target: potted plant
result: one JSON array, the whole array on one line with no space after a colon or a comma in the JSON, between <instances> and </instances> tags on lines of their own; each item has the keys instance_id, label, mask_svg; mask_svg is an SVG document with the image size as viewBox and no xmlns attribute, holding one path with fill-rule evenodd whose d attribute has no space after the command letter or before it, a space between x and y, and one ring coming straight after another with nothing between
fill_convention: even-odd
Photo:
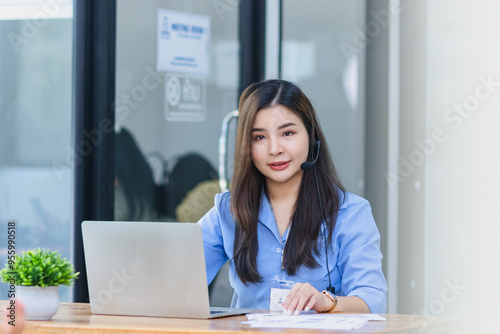
<instances>
[{"instance_id":1,"label":"potted plant","mask_svg":"<svg viewBox=\"0 0 500 334\"><path fill-rule=\"evenodd\" d=\"M58 251L51 251L38 248L33 250L28 251L9 259L6 264L5 268L0 271L0 275L1 281L11 285L9 297L19 298L23 304L25 309L26 319L31 320L49 320L54 316L59 307L59 298L58 291L59 285L70 286L80 273L75 272L74 266L65 258L62 258Z\"/></svg>"}]
</instances>

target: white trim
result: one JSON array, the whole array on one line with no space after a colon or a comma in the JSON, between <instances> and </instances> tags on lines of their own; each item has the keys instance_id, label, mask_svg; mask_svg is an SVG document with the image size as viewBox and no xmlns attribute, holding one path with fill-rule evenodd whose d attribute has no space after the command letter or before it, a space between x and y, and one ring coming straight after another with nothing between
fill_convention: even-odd
<instances>
[{"instance_id":1,"label":"white trim","mask_svg":"<svg viewBox=\"0 0 500 334\"><path fill-rule=\"evenodd\" d=\"M388 151L387 160L389 175L399 175L399 118L400 94L400 14L390 12L389 36L388 87ZM398 226L399 206L399 182L387 182L388 187L387 210L387 269L388 291L388 313L398 313L398 238L399 230ZM401 5L400 0L389 0L388 3L389 8L400 8Z\"/></svg>"},{"instance_id":2,"label":"white trim","mask_svg":"<svg viewBox=\"0 0 500 334\"><path fill-rule=\"evenodd\" d=\"M266 0L266 25L265 48L265 79L275 79L279 77L279 70L280 58L279 60L280 52L279 54L281 40L280 37L280 10L281 12L280 4L280 0Z\"/></svg>"}]
</instances>

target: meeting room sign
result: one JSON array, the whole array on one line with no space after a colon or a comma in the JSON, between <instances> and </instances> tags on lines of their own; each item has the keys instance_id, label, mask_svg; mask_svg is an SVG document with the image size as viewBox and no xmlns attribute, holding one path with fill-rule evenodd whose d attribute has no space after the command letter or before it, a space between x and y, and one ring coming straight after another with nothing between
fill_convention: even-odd
<instances>
[{"instance_id":1,"label":"meeting room sign","mask_svg":"<svg viewBox=\"0 0 500 334\"><path fill-rule=\"evenodd\" d=\"M204 121L206 113L206 78L210 72L210 20L209 16L158 8L157 55L157 71L166 73L165 88L165 118L170 121Z\"/></svg>"}]
</instances>

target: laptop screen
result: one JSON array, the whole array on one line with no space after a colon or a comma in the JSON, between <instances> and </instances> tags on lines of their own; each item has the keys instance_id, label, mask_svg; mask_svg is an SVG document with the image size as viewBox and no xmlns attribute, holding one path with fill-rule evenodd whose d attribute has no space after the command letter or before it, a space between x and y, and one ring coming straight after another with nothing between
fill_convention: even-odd
<instances>
[{"instance_id":1,"label":"laptop screen","mask_svg":"<svg viewBox=\"0 0 500 334\"><path fill-rule=\"evenodd\" d=\"M92 312L102 314L204 318L209 318L209 303L201 228L197 224L189 223L84 221L82 225L82 230L91 308Z\"/></svg>"}]
</instances>

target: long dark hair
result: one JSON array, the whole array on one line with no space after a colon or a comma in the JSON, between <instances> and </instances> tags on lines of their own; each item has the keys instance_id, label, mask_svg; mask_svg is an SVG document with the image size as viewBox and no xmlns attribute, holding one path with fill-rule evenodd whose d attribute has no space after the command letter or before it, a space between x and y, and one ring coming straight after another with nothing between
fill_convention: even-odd
<instances>
[{"instance_id":1,"label":"long dark hair","mask_svg":"<svg viewBox=\"0 0 500 334\"><path fill-rule=\"evenodd\" d=\"M251 131L257 114L260 110L278 105L285 106L301 118L308 132L310 140L308 158L310 162L316 155L316 141L321 141L318 157L315 166L323 211L326 222L327 240L330 245L340 203L340 192L344 192L333 163L326 140L317 119L316 113L311 103L304 93L295 84L282 80L267 80L250 85L241 95L239 103L239 119L235 151L234 168L231 191L231 211L236 223L236 230L233 250L235 267L239 277L244 284L261 282L262 278L257 269L258 244L257 229L262 192L266 192L265 185L265 178L254 165L251 158ZM322 220L314 169L303 173L303 175L294 212L292 217L288 240L285 245L283 263L288 275L294 275L301 265L311 268L319 266L313 255L320 256L318 240L320 236Z\"/></svg>"},{"instance_id":2,"label":"long dark hair","mask_svg":"<svg viewBox=\"0 0 500 334\"><path fill-rule=\"evenodd\" d=\"M155 186L152 169L145 158L131 133L126 128L121 128L120 132L116 133L115 140L115 171L117 180L124 190L129 211L128 217L124 220L138 220L144 217L149 220L156 214L155 205Z\"/></svg>"}]
</instances>

